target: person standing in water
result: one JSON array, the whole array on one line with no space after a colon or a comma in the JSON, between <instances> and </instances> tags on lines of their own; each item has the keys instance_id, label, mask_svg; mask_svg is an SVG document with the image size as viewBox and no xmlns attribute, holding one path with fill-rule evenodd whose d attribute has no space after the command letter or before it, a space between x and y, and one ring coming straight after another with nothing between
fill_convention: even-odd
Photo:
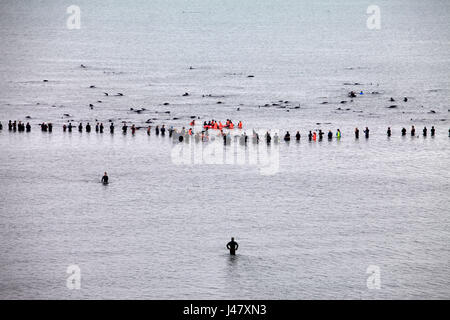
<instances>
[{"instance_id":1,"label":"person standing in water","mask_svg":"<svg viewBox=\"0 0 450 320\"><path fill-rule=\"evenodd\" d=\"M108 184L109 176L108 178L107 172L105 172L101 180L103 184Z\"/></svg>"},{"instance_id":2,"label":"person standing in water","mask_svg":"<svg viewBox=\"0 0 450 320\"><path fill-rule=\"evenodd\" d=\"M355 139L359 139L359 129L357 128L356 127L354 133L355 131Z\"/></svg>"},{"instance_id":3,"label":"person standing in water","mask_svg":"<svg viewBox=\"0 0 450 320\"><path fill-rule=\"evenodd\" d=\"M284 138L284 141L288 142L289 140L290 142L290 136L289 131L287 131Z\"/></svg>"},{"instance_id":4,"label":"person standing in water","mask_svg":"<svg viewBox=\"0 0 450 320\"><path fill-rule=\"evenodd\" d=\"M364 131L365 135L365 138L369 138L369 132L370 132L368 127L366 127Z\"/></svg>"},{"instance_id":5,"label":"person standing in water","mask_svg":"<svg viewBox=\"0 0 450 320\"><path fill-rule=\"evenodd\" d=\"M411 128L411 136L415 136L415 128L413 125Z\"/></svg>"},{"instance_id":6,"label":"person standing in water","mask_svg":"<svg viewBox=\"0 0 450 320\"><path fill-rule=\"evenodd\" d=\"M337 129L337 131L336 135L337 139L340 139L341 137L341 133L340 129Z\"/></svg>"},{"instance_id":7,"label":"person standing in water","mask_svg":"<svg viewBox=\"0 0 450 320\"><path fill-rule=\"evenodd\" d=\"M401 131L403 137L404 136L406 135L406 128L403 127Z\"/></svg>"},{"instance_id":8,"label":"person standing in water","mask_svg":"<svg viewBox=\"0 0 450 320\"><path fill-rule=\"evenodd\" d=\"M427 135L427 129L425 126L423 129L423 136L426 137Z\"/></svg>"},{"instance_id":9,"label":"person standing in water","mask_svg":"<svg viewBox=\"0 0 450 320\"><path fill-rule=\"evenodd\" d=\"M392 131L391 133L391 129L392 128L388 127L387 132L387 136L390 137L391 137Z\"/></svg>"},{"instance_id":10,"label":"person standing in water","mask_svg":"<svg viewBox=\"0 0 450 320\"><path fill-rule=\"evenodd\" d=\"M300 133L298 132L300 131L297 131L296 136L296 140L299 141L301 137Z\"/></svg>"},{"instance_id":11,"label":"person standing in water","mask_svg":"<svg viewBox=\"0 0 450 320\"><path fill-rule=\"evenodd\" d=\"M332 140L333 135L331 130L329 130L328 135L328 140Z\"/></svg>"},{"instance_id":12,"label":"person standing in water","mask_svg":"<svg viewBox=\"0 0 450 320\"><path fill-rule=\"evenodd\" d=\"M226 247L229 249L230 252L230 255L235 255L236 253L236 249L237 251L239 246L237 242L235 242L234 237L232 237L230 243L229 241Z\"/></svg>"},{"instance_id":13,"label":"person standing in water","mask_svg":"<svg viewBox=\"0 0 450 320\"><path fill-rule=\"evenodd\" d=\"M312 133L313 132L309 131L308 138L309 141L312 141Z\"/></svg>"},{"instance_id":14,"label":"person standing in water","mask_svg":"<svg viewBox=\"0 0 450 320\"><path fill-rule=\"evenodd\" d=\"M110 133L113 134L114 132L114 123L111 122L110 127Z\"/></svg>"},{"instance_id":15,"label":"person standing in water","mask_svg":"<svg viewBox=\"0 0 450 320\"><path fill-rule=\"evenodd\" d=\"M271 136L269 132L267 130L266 135L266 140L267 144L270 144L271 142Z\"/></svg>"},{"instance_id":16,"label":"person standing in water","mask_svg":"<svg viewBox=\"0 0 450 320\"><path fill-rule=\"evenodd\" d=\"M431 136L434 137L435 135L435 129L433 125L430 131L431 131Z\"/></svg>"}]
</instances>

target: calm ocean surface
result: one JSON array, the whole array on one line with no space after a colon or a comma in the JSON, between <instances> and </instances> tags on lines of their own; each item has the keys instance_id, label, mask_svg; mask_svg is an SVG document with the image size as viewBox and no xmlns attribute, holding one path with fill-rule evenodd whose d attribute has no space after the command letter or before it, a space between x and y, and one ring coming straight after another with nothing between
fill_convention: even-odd
<instances>
[{"instance_id":1,"label":"calm ocean surface","mask_svg":"<svg viewBox=\"0 0 450 320\"><path fill-rule=\"evenodd\" d=\"M0 1L0 120L4 126L0 134L0 299L368 299L450 299L450 139L447 134L450 127L450 1L316 1L151 1L109 1L103 5L89 1ZM142 127L162 125L186 128L194 115L199 123L211 119L243 121L245 130L301 132L302 141L247 148L248 155L260 154L260 164L178 162L177 150L195 148L195 142L178 144L167 137L147 136L144 129L124 135L119 131L122 120ZM62 132L62 124L70 121L94 124L97 120L106 124L105 134ZM308 130L339 130L343 131L341 140L308 142ZM81 30L66 29L67 7L74 4L81 8ZM381 10L381 30L369 30L366 25L368 5L377 4ZM81 268L81 290L68 290L66 267L75 264ZM380 267L381 289L367 289L368 266ZM7 120L30 121L32 133L8 132ZM237 256L231 259L225 247L232 235L240 245ZM262 169L268 154L277 163L269 176ZM436 137L421 137L423 127L436 126ZM52 134L39 131L43 121L55 124ZM103 172L108 171L111 183L104 187L99 181ZM231 154L235 145L224 147L218 142L222 153ZM109 134L109 121L116 123L116 134ZM354 140L354 127L361 129L361 139ZM362 131L368 125L371 137L364 140ZM417 138L409 136L410 125L415 125ZM384 132L389 125L394 131L389 140ZM358 95L352 100L346 94L353 89ZM402 127L409 129L406 137L399 136ZM146 110L137 114L129 108Z\"/></svg>"}]
</instances>

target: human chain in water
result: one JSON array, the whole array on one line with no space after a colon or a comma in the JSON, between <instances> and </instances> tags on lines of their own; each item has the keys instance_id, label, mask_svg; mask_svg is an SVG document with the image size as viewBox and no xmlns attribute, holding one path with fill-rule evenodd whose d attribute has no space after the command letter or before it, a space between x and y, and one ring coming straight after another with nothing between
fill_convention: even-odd
<instances>
[{"instance_id":1,"label":"human chain in water","mask_svg":"<svg viewBox=\"0 0 450 320\"><path fill-rule=\"evenodd\" d=\"M164 124L160 125L143 127L132 124L130 126L125 122L122 123L121 131L125 136L129 132L134 136L138 130L145 131L148 136L153 135L164 137L167 130L169 138L173 138L174 142L189 142L190 138L197 142L204 142L213 141L217 138L222 138L224 145L230 144L233 140L245 145L249 142L249 137L240 120L236 128L231 120L227 120L225 125L218 121L213 120L208 122L205 121L202 127L195 126L195 121L190 122L189 127L176 128L172 125L167 129ZM252 129L251 140L254 143L266 142L267 144L278 143L282 140L289 143L292 140L299 141L303 138L299 130L295 134L291 139L291 134L288 130L280 138L279 130L269 129L261 133L262 129ZM74 131L90 133L92 130L92 125L88 122L84 125L81 121L75 126L70 120L67 124L62 124L62 131L70 133ZM8 125L8 131L15 132L31 132L31 124L16 120L9 120ZM322 129L316 129L314 130L309 130L307 136L308 141L323 141L325 133ZM338 128L334 133L330 128L326 135L327 140L341 139L343 135L342 131ZM434 126L429 129L425 125L422 130L422 136L427 138L429 130L431 138L436 135L436 130ZM42 132L53 132L53 124L49 122L38 124ZM104 134L105 128L103 123L97 122L94 129L96 133ZM421 134L416 134L416 129L413 124L409 130L411 137L419 136ZM366 127L363 130L364 137L368 139L371 133L370 128ZM109 122L109 129L110 134L115 134L115 126L113 122ZM360 130L357 126L354 130L354 138L359 140L360 134ZM386 136L391 137L394 133L391 127L387 127ZM406 136L408 131L404 126L400 131L401 136ZM0 120L0 131L4 129ZM448 137L450 137L450 127L448 130Z\"/></svg>"}]
</instances>

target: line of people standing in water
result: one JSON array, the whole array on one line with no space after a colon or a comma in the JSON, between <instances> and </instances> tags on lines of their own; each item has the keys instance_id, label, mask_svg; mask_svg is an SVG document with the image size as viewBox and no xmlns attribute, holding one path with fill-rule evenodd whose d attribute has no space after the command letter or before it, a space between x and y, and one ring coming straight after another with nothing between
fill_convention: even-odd
<instances>
[{"instance_id":1,"label":"line of people standing in water","mask_svg":"<svg viewBox=\"0 0 450 320\"><path fill-rule=\"evenodd\" d=\"M31 130L31 126L29 122L25 123L20 121L13 121L9 120L8 125L8 130L11 131L25 132L30 132ZM3 128L3 126L1 122L0 123L0 130L4 129Z\"/></svg>"},{"instance_id":2,"label":"line of people standing in water","mask_svg":"<svg viewBox=\"0 0 450 320\"><path fill-rule=\"evenodd\" d=\"M165 125L157 125L154 130L156 135L160 135L165 136L166 130L171 138L175 132L176 137L180 142L186 139L190 136L194 136L195 140L208 141L210 136L209 129L215 129L219 130L219 135L223 136L225 145L227 140L231 140L231 136L230 132L224 133L223 129L233 129L234 126L231 120L227 119L225 126L219 122L214 120L207 122L205 121L201 132L194 133L195 119L190 124L192 128L186 129L184 126L180 132L171 125L167 130ZM8 121L8 131L31 132L31 126L29 122L25 123L21 121ZM70 122L62 127L64 132L71 132L75 129L82 133L84 129L89 134L93 129L88 121L85 126L80 122L76 127ZM317 132L309 131L308 136L308 141L322 141L326 133L320 129ZM124 122L121 129L123 134L127 134L128 128L133 136L140 127L136 127L133 123L130 127ZM330 129L326 135L328 140L335 138L339 139L343 136L339 128L334 135ZM46 132L53 132L53 123L40 123L41 131ZM96 122L94 129L96 133L104 133L105 127L102 123ZM291 141L291 135L288 130L284 136L283 140L287 142ZM370 129L366 126L363 131L365 138L369 138L370 134ZM259 143L260 137L253 129L253 138L254 142ZM269 132L266 132L265 137L267 143L271 143L272 137ZM354 133L355 139L359 139L360 133L359 128L355 128ZM109 126L110 133L114 134L115 130L115 126L112 121ZM389 138L394 134L390 126L385 133ZM410 136L416 136L416 130L414 124L410 130ZM434 137L437 131L433 125L430 130L430 136ZM422 136L426 137L428 134L428 128L425 126L422 130ZM297 131L293 139L299 141L302 135ZM404 126L401 130L401 136L407 136L407 130ZM248 137L245 132L240 137L246 144ZM151 135L152 125L146 128L147 135ZM273 138L275 143L279 141L279 137L276 132ZM238 129L242 129L242 122L239 120ZM0 121L0 131L4 128ZM449 138L450 136L450 128L449 130Z\"/></svg>"},{"instance_id":3,"label":"line of people standing in water","mask_svg":"<svg viewBox=\"0 0 450 320\"><path fill-rule=\"evenodd\" d=\"M414 137L415 135L416 137L416 130L414 125L413 125L410 130L410 135ZM428 130L426 126L422 129L422 136L426 137L428 134ZM433 125L430 130L430 134L433 138L435 136L436 132L436 131ZM407 134L407 130L404 126L401 130L401 134L402 136L406 136ZM392 131L390 127L388 127L387 132L387 136L390 137L392 136ZM449 138L450 136L450 128L449 130Z\"/></svg>"}]
</instances>

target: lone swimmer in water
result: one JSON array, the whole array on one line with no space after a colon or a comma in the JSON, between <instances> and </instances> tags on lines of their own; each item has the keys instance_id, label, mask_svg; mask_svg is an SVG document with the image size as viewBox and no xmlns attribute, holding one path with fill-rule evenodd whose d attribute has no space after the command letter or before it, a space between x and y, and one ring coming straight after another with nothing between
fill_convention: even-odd
<instances>
[{"instance_id":1,"label":"lone swimmer in water","mask_svg":"<svg viewBox=\"0 0 450 320\"><path fill-rule=\"evenodd\" d=\"M102 183L106 185L107 183L108 185L109 176L108 178L107 172L105 172L103 177L102 178Z\"/></svg>"},{"instance_id":2,"label":"lone swimmer in water","mask_svg":"<svg viewBox=\"0 0 450 320\"><path fill-rule=\"evenodd\" d=\"M236 253L236 249L237 251L239 246L238 243L234 241L234 237L232 237L230 242L226 246L228 250L229 248L230 254L231 255L235 255Z\"/></svg>"}]
</instances>

